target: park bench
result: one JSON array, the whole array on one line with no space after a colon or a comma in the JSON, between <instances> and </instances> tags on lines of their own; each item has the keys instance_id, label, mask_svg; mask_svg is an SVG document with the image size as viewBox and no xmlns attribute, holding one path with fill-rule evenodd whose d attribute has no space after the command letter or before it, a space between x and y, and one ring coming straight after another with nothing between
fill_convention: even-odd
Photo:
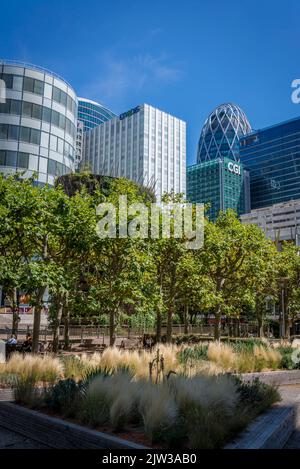
<instances>
[{"instance_id":1,"label":"park bench","mask_svg":"<svg viewBox=\"0 0 300 469\"><path fill-rule=\"evenodd\" d=\"M93 343L93 339L91 338L86 338L88 339L83 339L80 345L80 346L85 347L94 347L97 345Z\"/></svg>"}]
</instances>

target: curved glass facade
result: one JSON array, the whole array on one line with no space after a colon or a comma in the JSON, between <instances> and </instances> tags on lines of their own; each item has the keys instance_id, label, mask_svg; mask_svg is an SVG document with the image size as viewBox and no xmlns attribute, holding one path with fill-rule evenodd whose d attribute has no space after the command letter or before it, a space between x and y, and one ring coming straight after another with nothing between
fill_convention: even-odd
<instances>
[{"instance_id":1,"label":"curved glass facade","mask_svg":"<svg viewBox=\"0 0 300 469\"><path fill-rule=\"evenodd\" d=\"M209 115L204 124L200 137L198 145L197 160L198 163L212 160L218 158L224 159L226 157L239 162L239 137L251 132L251 127L245 113L236 105L231 103L227 103L219 106Z\"/></svg>"},{"instance_id":2,"label":"curved glass facade","mask_svg":"<svg viewBox=\"0 0 300 469\"><path fill-rule=\"evenodd\" d=\"M0 101L0 172L7 174L25 170L24 177L30 177L33 173L37 173L37 182L53 184L55 177L73 171L76 145L77 107L77 97L72 87L61 78L53 73L33 65L13 62L0 61L0 79L5 85L5 93L6 99Z\"/></svg>"},{"instance_id":3,"label":"curved glass facade","mask_svg":"<svg viewBox=\"0 0 300 469\"><path fill-rule=\"evenodd\" d=\"M257 209L292 200L300 199L300 118L295 118L251 133L240 139L240 152L241 160L245 166L250 171L251 179L251 209Z\"/></svg>"},{"instance_id":4,"label":"curved glass facade","mask_svg":"<svg viewBox=\"0 0 300 469\"><path fill-rule=\"evenodd\" d=\"M117 115L115 114L100 104L94 101L83 98L78 98L78 118L84 125L84 132L93 128L104 122L105 122Z\"/></svg>"}]
</instances>

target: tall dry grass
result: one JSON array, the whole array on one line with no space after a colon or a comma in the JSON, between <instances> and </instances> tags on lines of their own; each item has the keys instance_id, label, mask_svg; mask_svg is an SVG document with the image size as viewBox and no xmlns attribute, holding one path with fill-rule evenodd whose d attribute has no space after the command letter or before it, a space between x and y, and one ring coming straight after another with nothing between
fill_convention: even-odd
<instances>
[{"instance_id":1,"label":"tall dry grass","mask_svg":"<svg viewBox=\"0 0 300 469\"><path fill-rule=\"evenodd\" d=\"M115 348L106 349L102 354L85 355L60 359L52 356L20 355L13 355L7 364L2 367L0 372L14 379L15 395L17 400L33 406L45 405L58 400L64 403L61 411L68 415L68 409L63 408L70 406L69 413L79 420L94 426L108 424L115 430L121 430L129 424L141 426L152 442L158 441L170 447L209 448L221 447L228 435L244 422L245 410L241 404L241 396L236 379L223 371L239 371L245 368L268 368L277 367L281 357L279 351L257 345L250 351L235 351L230 345L210 343L207 352L207 360L196 360L187 373L187 369L179 360L179 354L182 348L174 346L159 346L159 356L164 356L164 374L158 383L149 379L149 362L157 357L158 347L150 351L126 351ZM47 383L47 391L43 394L36 385L40 383ZM54 386L48 386L65 376L74 380L61 381ZM264 409L275 399L263 401L260 396ZM262 390L268 398L268 390ZM76 406L73 404L76 396ZM251 392L246 395L252 396Z\"/></svg>"},{"instance_id":2,"label":"tall dry grass","mask_svg":"<svg viewBox=\"0 0 300 469\"><path fill-rule=\"evenodd\" d=\"M63 367L61 362L58 358L48 355L42 357L34 354L27 354L23 356L16 353L11 356L9 360L0 370L2 378L6 383L13 387L14 391L14 396L17 402L21 402L33 407L38 404L41 398L41 392L37 385L39 384L46 385L56 382L59 378L63 377Z\"/></svg>"},{"instance_id":3,"label":"tall dry grass","mask_svg":"<svg viewBox=\"0 0 300 469\"><path fill-rule=\"evenodd\" d=\"M149 381L148 382L144 382L140 388L138 409L141 416L145 432L152 441L159 441L175 424L179 416L179 410L175 400L174 395L166 383L162 383L157 385Z\"/></svg>"},{"instance_id":4,"label":"tall dry grass","mask_svg":"<svg viewBox=\"0 0 300 469\"><path fill-rule=\"evenodd\" d=\"M158 353L163 359L164 368L163 374L159 374L159 380L171 373L182 374L190 378L198 374L215 375L226 372L247 372L267 370L280 368L282 359L280 351L274 348L261 345L255 345L251 348L242 347L238 349L228 344L212 342L207 347L207 359L201 356L197 360L197 354L184 354L185 346L165 345L161 344L150 351L143 350L135 351L121 350L115 347L105 349L103 353L95 353L91 355L72 356L56 358L50 355L41 356L37 355L27 355L13 354L7 364L0 365L0 381L8 381L17 376L21 379L27 379L34 383L41 382L53 383L61 377L70 378L80 381L87 375L101 369L107 370L111 373L115 373L121 369L128 369L135 380L149 379L149 363L154 362L153 380L157 380L156 359ZM190 346L189 351L194 349ZM185 360L181 359L186 356Z\"/></svg>"},{"instance_id":5,"label":"tall dry grass","mask_svg":"<svg viewBox=\"0 0 300 469\"><path fill-rule=\"evenodd\" d=\"M8 362L4 366L1 370L4 375L12 378L16 376L24 379L29 378L36 383L40 382L45 383L52 383L64 375L64 372L62 364L60 360L50 355L41 356L32 354L27 354L23 356L17 353L12 355Z\"/></svg>"},{"instance_id":6,"label":"tall dry grass","mask_svg":"<svg viewBox=\"0 0 300 469\"><path fill-rule=\"evenodd\" d=\"M213 362L218 366L224 371L231 371L235 368L236 364L236 355L233 350L229 345L215 342L211 342L208 347L207 356L209 361Z\"/></svg>"},{"instance_id":7,"label":"tall dry grass","mask_svg":"<svg viewBox=\"0 0 300 469\"><path fill-rule=\"evenodd\" d=\"M267 347L259 345L255 345L252 350L246 350L235 351L233 347L227 344L215 343L210 343L208 349L207 356L209 361L217 366L219 370L227 372L252 372L257 371L272 370L280 368L282 357L278 350L271 347Z\"/></svg>"},{"instance_id":8,"label":"tall dry grass","mask_svg":"<svg viewBox=\"0 0 300 469\"><path fill-rule=\"evenodd\" d=\"M109 424L116 430L122 429L128 424L141 424L146 434L152 442L166 442L168 446L185 445L193 448L216 447L225 439L235 415L239 399L236 382L227 375L213 376L200 375L190 378L174 375L157 384L147 380L135 380L128 372L118 372L114 375L95 377L89 384L82 404L84 421L94 425Z\"/></svg>"},{"instance_id":9,"label":"tall dry grass","mask_svg":"<svg viewBox=\"0 0 300 469\"><path fill-rule=\"evenodd\" d=\"M183 368L178 359L178 354L181 348L177 346L172 346L161 345L155 347L150 351L143 350L139 351L135 351L121 350L116 347L110 347L105 349L101 354L97 352L91 355L83 354L80 356L76 357L75 366L74 365L74 361L68 368L68 377L72 372L72 376L76 378L81 378L84 374L85 371L101 368L115 372L122 368L129 369L136 379L145 379L149 377L149 363L155 359L159 349L159 355L163 357L164 361L164 370L166 374L172 371L177 372L182 372Z\"/></svg>"}]
</instances>

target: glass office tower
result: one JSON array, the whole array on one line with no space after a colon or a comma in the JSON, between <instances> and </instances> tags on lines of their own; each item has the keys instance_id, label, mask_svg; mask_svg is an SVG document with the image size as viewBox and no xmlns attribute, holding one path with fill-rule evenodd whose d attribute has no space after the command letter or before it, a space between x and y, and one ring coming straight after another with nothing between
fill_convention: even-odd
<instances>
[{"instance_id":1,"label":"glass office tower","mask_svg":"<svg viewBox=\"0 0 300 469\"><path fill-rule=\"evenodd\" d=\"M251 187L251 209L256 209L269 206L274 204L286 202L291 200L300 199L300 118L290 120L280 123L267 128L250 133L250 134L240 138L240 155L241 161L250 172L251 178L250 189Z\"/></svg>"},{"instance_id":2,"label":"glass office tower","mask_svg":"<svg viewBox=\"0 0 300 469\"><path fill-rule=\"evenodd\" d=\"M115 114L100 104L94 101L84 98L78 98L78 120L82 122L84 126L83 129L84 132L91 129L100 124L116 116Z\"/></svg>"},{"instance_id":3,"label":"glass office tower","mask_svg":"<svg viewBox=\"0 0 300 469\"><path fill-rule=\"evenodd\" d=\"M209 204L210 206L206 213L209 219L215 221L220 211L225 211L230 208L235 210L239 215L250 210L249 177L248 172L244 170L243 165L225 157L203 162L187 167L187 198L189 202Z\"/></svg>"},{"instance_id":4,"label":"glass office tower","mask_svg":"<svg viewBox=\"0 0 300 469\"><path fill-rule=\"evenodd\" d=\"M232 103L227 103L219 106L209 115L204 124L200 137L198 145L197 160L198 163L214 159L227 157L236 161L239 161L239 137L248 133L251 131L251 127L245 114L241 108Z\"/></svg>"},{"instance_id":5,"label":"glass office tower","mask_svg":"<svg viewBox=\"0 0 300 469\"><path fill-rule=\"evenodd\" d=\"M0 79L5 85L6 97L0 101L0 171L5 174L24 172L23 177L30 177L33 173L37 173L37 182L54 184L54 177L74 171L77 127L77 97L72 87L63 79L54 73L34 65L8 61L0 61Z\"/></svg>"}]
</instances>

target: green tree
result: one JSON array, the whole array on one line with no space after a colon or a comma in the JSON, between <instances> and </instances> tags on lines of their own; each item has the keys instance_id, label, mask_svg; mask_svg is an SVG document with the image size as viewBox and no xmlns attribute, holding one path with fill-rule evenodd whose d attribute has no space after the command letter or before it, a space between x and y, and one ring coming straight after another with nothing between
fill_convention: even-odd
<instances>
[{"instance_id":1,"label":"green tree","mask_svg":"<svg viewBox=\"0 0 300 469\"><path fill-rule=\"evenodd\" d=\"M282 251L278 253L278 273L279 301L278 301L280 310L285 313L283 318L285 322L284 327L286 337L289 337L290 333L290 321L293 325L300 311L300 262L299 247L289 242L283 243Z\"/></svg>"},{"instance_id":2,"label":"green tree","mask_svg":"<svg viewBox=\"0 0 300 469\"><path fill-rule=\"evenodd\" d=\"M119 222L120 218L119 195L126 195L128 204L132 204L142 202L148 202L145 194L141 193L139 186L136 184L124 179L114 180L112 184L110 193L105 198L105 202L112 204L116 212L116 238L112 238L108 237L104 239L99 238L94 247L90 260L91 268L87 279L91 287L89 291L89 301L91 301L100 309L101 313L107 314L109 318L110 345L114 345L116 326L121 313L140 306L144 299L143 294L142 280L144 275L145 263L147 260L147 246L144 239L138 236L136 238L128 236L124 237L119 237L121 228L125 229ZM127 220L125 228L127 229L134 216L127 213L126 207Z\"/></svg>"},{"instance_id":3,"label":"green tree","mask_svg":"<svg viewBox=\"0 0 300 469\"><path fill-rule=\"evenodd\" d=\"M221 212L215 223L207 221L205 227L205 239L204 246L200 253L203 269L203 273L208 276L213 286L213 295L212 306L215 317L215 327L214 334L215 340L219 340L220 336L221 316L225 314L238 317L240 312L241 305L248 302L250 293L249 275L254 272L249 267L249 258L260 251L261 245L264 238L260 229L253 225L244 225L237 219L236 215L231 209L226 212Z\"/></svg>"}]
</instances>

